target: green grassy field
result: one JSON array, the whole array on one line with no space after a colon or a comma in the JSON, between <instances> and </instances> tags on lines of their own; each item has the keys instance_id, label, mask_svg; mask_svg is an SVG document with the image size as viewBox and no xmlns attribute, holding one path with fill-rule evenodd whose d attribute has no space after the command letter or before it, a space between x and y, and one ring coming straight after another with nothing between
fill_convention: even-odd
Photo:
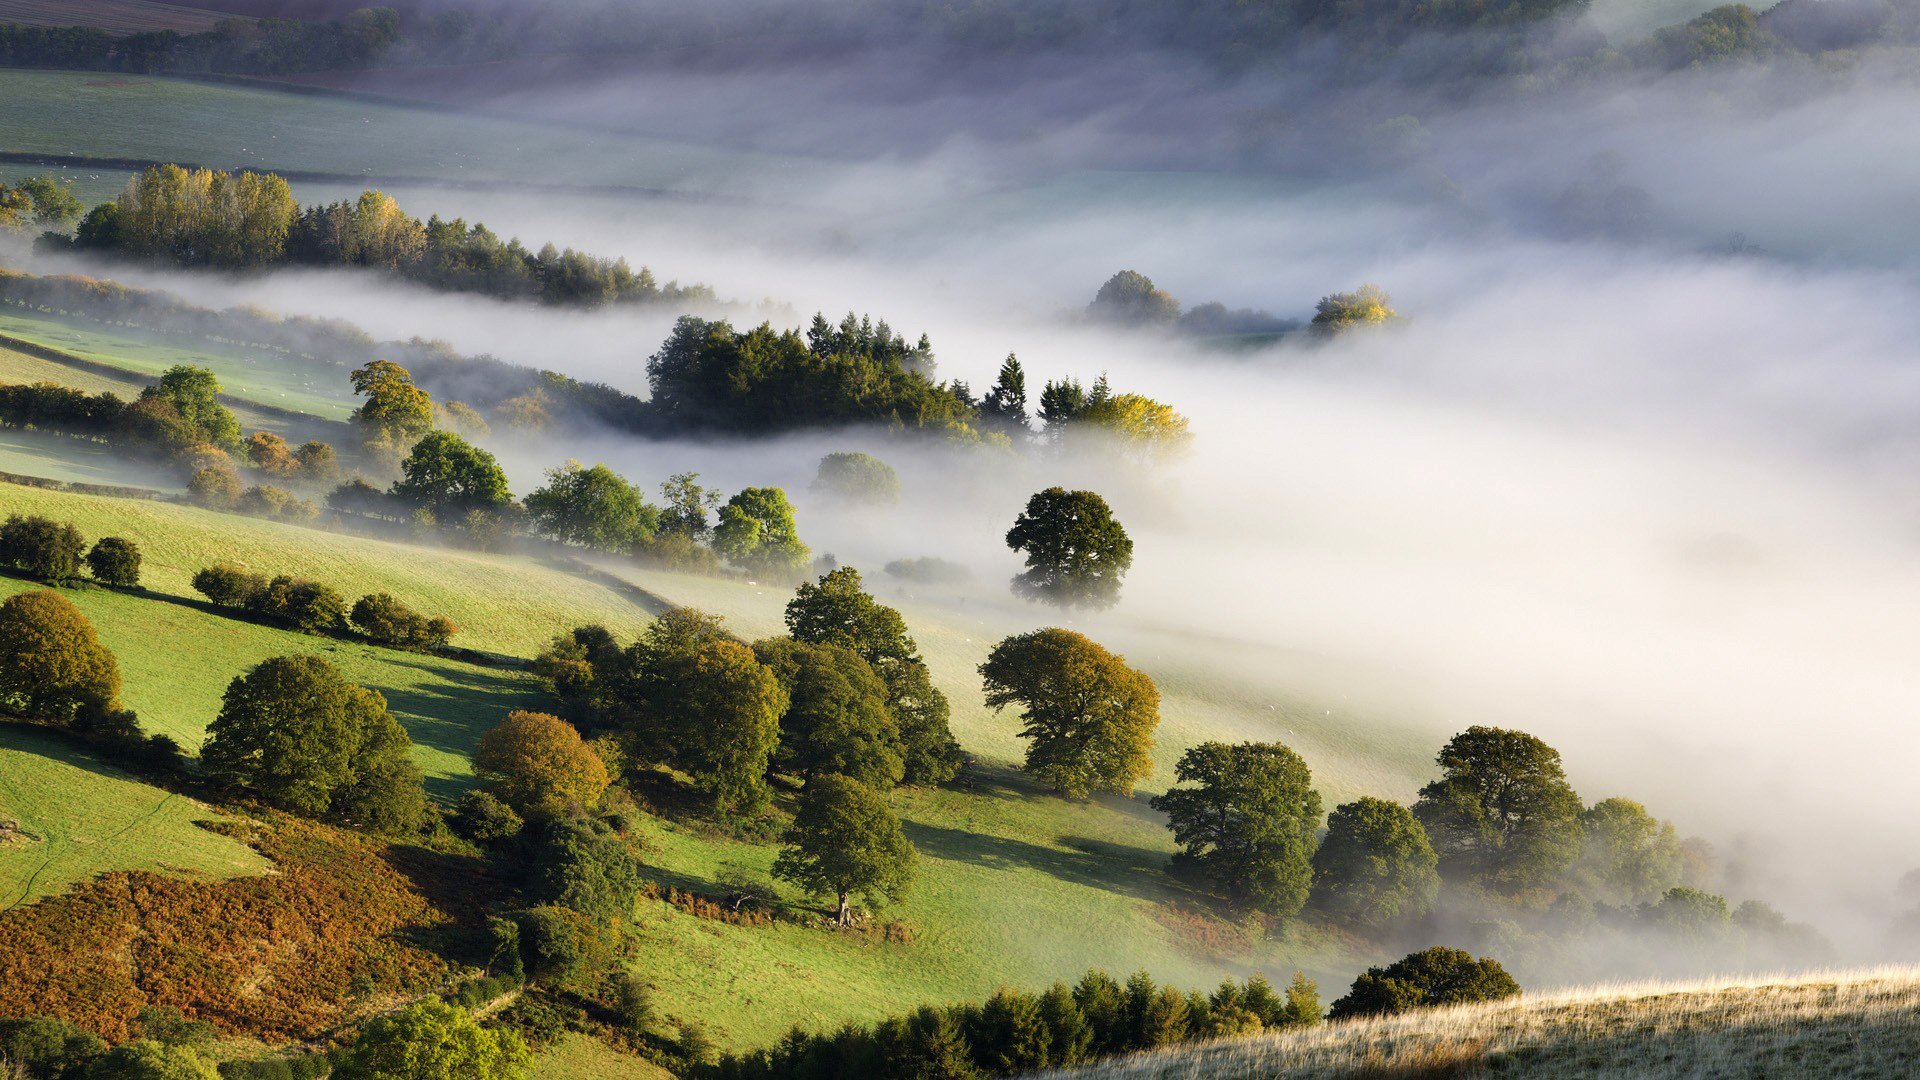
<instances>
[{"instance_id":1,"label":"green grassy field","mask_svg":"<svg viewBox=\"0 0 1920 1080\"><path fill-rule=\"evenodd\" d=\"M819 162L447 111L267 89L118 74L0 70L0 98L11 106L0 113L0 144L13 152L180 161L230 168L274 169L474 183L548 184L726 194L762 180L818 174L831 167ZM194 117L191 126L178 122L183 114ZM564 174L553 166L566 161Z\"/></svg>"},{"instance_id":2,"label":"green grassy field","mask_svg":"<svg viewBox=\"0 0 1920 1080\"><path fill-rule=\"evenodd\" d=\"M11 23L46 26L67 26L83 24L116 33L164 30L193 33L212 29L224 16L222 12L143 0L89 0L83 13L69 0L0 0L0 24Z\"/></svg>"},{"instance_id":3,"label":"green grassy field","mask_svg":"<svg viewBox=\"0 0 1920 1080\"><path fill-rule=\"evenodd\" d=\"M268 863L255 852L237 841L199 827L194 822L218 817L204 805L131 779L54 734L8 723L0 723L0 821L11 821L28 836L0 844L0 911L50 895L108 869L142 869L211 880L265 871Z\"/></svg>"},{"instance_id":4,"label":"green grassy field","mask_svg":"<svg viewBox=\"0 0 1920 1080\"><path fill-rule=\"evenodd\" d=\"M184 364L207 368L217 375L227 396L243 404L249 402L305 413L324 420L345 421L356 405L346 368L328 364L308 366L278 354L258 354L201 343L190 346L176 339L149 337L92 323L75 323L13 307L0 308L0 334L59 350L127 372L126 380L142 387L172 366ZM53 361L40 361L100 380L99 373L81 372ZM66 377L48 376L65 383ZM255 423L275 422L269 417Z\"/></svg>"},{"instance_id":5,"label":"green grassy field","mask_svg":"<svg viewBox=\"0 0 1920 1080\"><path fill-rule=\"evenodd\" d=\"M138 487L167 491L185 489L179 477L170 471L124 460L103 444L19 429L0 429L0 472L77 483Z\"/></svg>"}]
</instances>

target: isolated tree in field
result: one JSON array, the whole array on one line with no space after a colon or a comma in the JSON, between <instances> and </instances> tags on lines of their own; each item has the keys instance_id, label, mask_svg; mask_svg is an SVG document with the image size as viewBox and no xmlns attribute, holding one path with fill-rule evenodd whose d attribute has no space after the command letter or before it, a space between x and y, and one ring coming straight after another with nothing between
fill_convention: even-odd
<instances>
[{"instance_id":1,"label":"isolated tree in field","mask_svg":"<svg viewBox=\"0 0 1920 1080\"><path fill-rule=\"evenodd\" d=\"M391 494L406 503L432 513L437 522L458 523L470 510L492 511L512 501L507 479L493 455L448 432L434 431L419 440L401 465L402 478L392 486Z\"/></svg>"},{"instance_id":2,"label":"isolated tree in field","mask_svg":"<svg viewBox=\"0 0 1920 1080\"><path fill-rule=\"evenodd\" d=\"M415 384L410 372L400 365L386 360L373 360L350 374L354 391L366 398L354 415L354 419L371 434L401 444L416 439L433 429L433 411L431 397Z\"/></svg>"},{"instance_id":3,"label":"isolated tree in field","mask_svg":"<svg viewBox=\"0 0 1920 1080\"><path fill-rule=\"evenodd\" d=\"M1010 353L1000 368L995 382L985 395L980 405L981 418L989 428L1007 435L1011 438L1022 438L1030 434L1026 382L1023 368L1016 355Z\"/></svg>"},{"instance_id":4,"label":"isolated tree in field","mask_svg":"<svg viewBox=\"0 0 1920 1080\"><path fill-rule=\"evenodd\" d=\"M1681 882L1684 858L1675 826L1655 818L1640 803L1624 798L1612 798L1598 802L1580 814L1581 848L1571 874L1591 900L1620 906L1653 901Z\"/></svg>"},{"instance_id":5,"label":"isolated tree in field","mask_svg":"<svg viewBox=\"0 0 1920 1080\"><path fill-rule=\"evenodd\" d=\"M1311 903L1334 919L1365 927L1378 927L1423 916L1431 907L1438 890L1437 856L1420 821L1405 806L1388 800L1366 797L1337 807L1329 816L1327 832L1314 855Z\"/></svg>"},{"instance_id":6,"label":"isolated tree in field","mask_svg":"<svg viewBox=\"0 0 1920 1080\"><path fill-rule=\"evenodd\" d=\"M1151 770L1150 752L1159 716L1159 692L1150 678L1084 635L1058 627L1004 638L980 667L988 706L997 710L1016 703L1021 708L1022 736L1031 740L1025 767L1064 796L1081 800L1097 793L1128 794Z\"/></svg>"},{"instance_id":7,"label":"isolated tree in field","mask_svg":"<svg viewBox=\"0 0 1920 1080\"><path fill-rule=\"evenodd\" d=\"M420 773L408 756L410 741L389 712L381 695L346 681L328 661L316 655L271 658L229 684L201 755L209 775L217 781L298 813L330 816L370 828L369 818L384 832L399 832L418 822L418 808L424 804Z\"/></svg>"},{"instance_id":8,"label":"isolated tree in field","mask_svg":"<svg viewBox=\"0 0 1920 1080\"><path fill-rule=\"evenodd\" d=\"M601 463L587 469L571 459L558 468L547 470L547 485L528 495L524 500L531 519L539 531L561 542L612 553L626 553L653 535L659 527L659 510L647 502L639 489Z\"/></svg>"},{"instance_id":9,"label":"isolated tree in field","mask_svg":"<svg viewBox=\"0 0 1920 1080\"><path fill-rule=\"evenodd\" d=\"M515 710L501 723L481 736L474 757L474 766L493 792L520 813L552 816L595 807L610 782L604 763L570 723L549 714Z\"/></svg>"},{"instance_id":10,"label":"isolated tree in field","mask_svg":"<svg viewBox=\"0 0 1920 1080\"><path fill-rule=\"evenodd\" d=\"M114 657L99 641L90 622L68 599L53 591L38 590L17 594L0 603L0 708L33 719L68 725L81 717L115 709L121 683Z\"/></svg>"},{"instance_id":11,"label":"isolated tree in field","mask_svg":"<svg viewBox=\"0 0 1920 1080\"><path fill-rule=\"evenodd\" d=\"M118 537L104 537L93 545L86 557L89 570L95 579L105 584L127 587L138 587L141 567L141 551L134 541Z\"/></svg>"},{"instance_id":12,"label":"isolated tree in field","mask_svg":"<svg viewBox=\"0 0 1920 1080\"><path fill-rule=\"evenodd\" d=\"M1445 877L1504 890L1549 886L1566 871L1580 848L1580 799L1566 780L1558 752L1530 734L1512 730L1475 726L1454 737L1436 757L1444 776L1422 788L1413 811L1426 828Z\"/></svg>"},{"instance_id":13,"label":"isolated tree in field","mask_svg":"<svg viewBox=\"0 0 1920 1080\"><path fill-rule=\"evenodd\" d=\"M1389 297L1376 285L1364 284L1353 293L1335 293L1322 298L1316 305L1316 313L1310 324L1313 332L1323 337L1332 337L1355 328L1382 325L1398 317L1391 307Z\"/></svg>"},{"instance_id":14,"label":"isolated tree in field","mask_svg":"<svg viewBox=\"0 0 1920 1080\"><path fill-rule=\"evenodd\" d=\"M177 365L165 370L158 384L142 390L142 399L155 398L170 403L198 440L220 447L238 449L241 442L241 428L234 414L217 400L223 388L211 370L186 365Z\"/></svg>"},{"instance_id":15,"label":"isolated tree in field","mask_svg":"<svg viewBox=\"0 0 1920 1080\"><path fill-rule=\"evenodd\" d=\"M871 905L903 898L913 881L917 855L883 796L855 780L839 776L823 776L807 787L773 868L773 874L813 894L837 897L837 922L843 926L851 923L850 897L860 895Z\"/></svg>"},{"instance_id":16,"label":"isolated tree in field","mask_svg":"<svg viewBox=\"0 0 1920 1080\"><path fill-rule=\"evenodd\" d=\"M950 780L959 770L963 755L949 728L950 705L946 697L932 684L930 673L898 610L883 604L865 591L858 570L843 566L822 576L818 582L801 584L786 608L785 620L793 640L805 643L844 647L856 653L869 664L888 686L888 703L898 727L907 783L936 784Z\"/></svg>"},{"instance_id":17,"label":"isolated tree in field","mask_svg":"<svg viewBox=\"0 0 1920 1080\"><path fill-rule=\"evenodd\" d=\"M1118 602L1121 583L1132 564L1133 543L1103 498L1091 491L1069 491L1055 486L1034 495L1005 538L1010 548L1025 555L1028 570L1012 579L1015 594L1065 607L1107 608Z\"/></svg>"},{"instance_id":18,"label":"isolated tree in field","mask_svg":"<svg viewBox=\"0 0 1920 1080\"><path fill-rule=\"evenodd\" d=\"M1327 1017L1336 1020L1369 1015L1389 1015L1423 1007L1500 1000L1520 995L1522 989L1495 959L1475 958L1464 950L1436 946L1407 956L1385 967L1371 967L1354 981L1347 995L1333 1002Z\"/></svg>"},{"instance_id":19,"label":"isolated tree in field","mask_svg":"<svg viewBox=\"0 0 1920 1080\"><path fill-rule=\"evenodd\" d=\"M532 1054L514 1031L483 1027L466 1011L434 999L370 1021L330 1075L339 1080L524 1080L529 1075Z\"/></svg>"},{"instance_id":20,"label":"isolated tree in field","mask_svg":"<svg viewBox=\"0 0 1920 1080\"><path fill-rule=\"evenodd\" d=\"M1104 283L1087 309L1090 316L1100 321L1123 325L1169 324L1179 317L1181 304L1168 293L1156 287L1149 277L1132 270L1124 270L1115 274Z\"/></svg>"},{"instance_id":21,"label":"isolated tree in field","mask_svg":"<svg viewBox=\"0 0 1920 1080\"><path fill-rule=\"evenodd\" d=\"M0 561L33 577L50 582L67 581L78 577L86 548L84 537L70 524L39 516L10 515L0 527Z\"/></svg>"},{"instance_id":22,"label":"isolated tree in field","mask_svg":"<svg viewBox=\"0 0 1920 1080\"><path fill-rule=\"evenodd\" d=\"M804 571L810 557L810 549L798 538L793 507L780 488L748 488L733 496L720 510L718 522L713 531L713 546L718 553L737 565L755 573L792 579Z\"/></svg>"},{"instance_id":23,"label":"isolated tree in field","mask_svg":"<svg viewBox=\"0 0 1920 1080\"><path fill-rule=\"evenodd\" d=\"M1312 878L1311 861L1323 807L1305 762L1292 750L1280 744L1206 742L1185 752L1176 767L1177 782L1191 787L1173 787L1150 803L1164 814L1182 850L1174 859L1194 865L1232 903L1283 919L1296 915L1306 902Z\"/></svg>"},{"instance_id":24,"label":"isolated tree in field","mask_svg":"<svg viewBox=\"0 0 1920 1080\"><path fill-rule=\"evenodd\" d=\"M897 472L883 460L863 452L837 452L825 455L819 460L813 489L823 494L852 503L883 505L898 502L901 486Z\"/></svg>"},{"instance_id":25,"label":"isolated tree in field","mask_svg":"<svg viewBox=\"0 0 1920 1080\"><path fill-rule=\"evenodd\" d=\"M823 774L845 775L882 791L898 784L904 776L898 729L888 705L888 688L868 663L852 650L838 646L808 644L781 637L756 643L753 651L775 676L789 697L789 705L780 722L780 738L774 761L776 769L810 783Z\"/></svg>"}]
</instances>

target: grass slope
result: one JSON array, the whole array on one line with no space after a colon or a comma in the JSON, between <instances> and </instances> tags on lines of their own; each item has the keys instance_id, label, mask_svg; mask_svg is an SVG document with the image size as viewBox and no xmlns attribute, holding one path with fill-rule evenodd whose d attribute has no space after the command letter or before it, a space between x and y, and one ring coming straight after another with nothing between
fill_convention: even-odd
<instances>
[{"instance_id":1,"label":"grass slope","mask_svg":"<svg viewBox=\"0 0 1920 1080\"><path fill-rule=\"evenodd\" d=\"M1256 1076L1273 1080L1324 1080L1337 1077L1464 1077L1485 1074L1565 1080L1635 1080L1646 1077L1891 1078L1912 1076L1920 1045L1920 968L1886 968L1782 977L1598 987L1493 1004L1421 1011L1390 1018L1332 1024L1302 1032L1227 1041L1145 1055L1049 1076L1109 1080L1205 1080Z\"/></svg>"},{"instance_id":2,"label":"grass slope","mask_svg":"<svg viewBox=\"0 0 1920 1080\"><path fill-rule=\"evenodd\" d=\"M189 33L211 30L225 15L220 12L142 0L89 0L83 6L70 0L0 0L0 23L47 26L85 25L119 33L165 30Z\"/></svg>"},{"instance_id":3,"label":"grass slope","mask_svg":"<svg viewBox=\"0 0 1920 1080\"><path fill-rule=\"evenodd\" d=\"M267 861L235 839L201 828L196 822L218 816L194 800L138 782L52 733L0 722L0 819L15 822L31 839L0 844L0 910L10 910L111 870L146 870L206 880L222 879L266 871Z\"/></svg>"}]
</instances>

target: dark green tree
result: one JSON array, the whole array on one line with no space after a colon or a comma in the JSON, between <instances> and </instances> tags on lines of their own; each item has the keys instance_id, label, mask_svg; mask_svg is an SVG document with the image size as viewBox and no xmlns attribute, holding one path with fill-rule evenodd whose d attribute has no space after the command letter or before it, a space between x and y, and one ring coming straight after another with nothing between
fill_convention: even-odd
<instances>
[{"instance_id":1,"label":"dark green tree","mask_svg":"<svg viewBox=\"0 0 1920 1080\"><path fill-rule=\"evenodd\" d=\"M1016 356L1010 353L999 370L996 381L984 397L980 409L983 421L991 428L1013 438L1024 438L1030 434L1026 382L1023 368Z\"/></svg>"},{"instance_id":2,"label":"dark green tree","mask_svg":"<svg viewBox=\"0 0 1920 1080\"><path fill-rule=\"evenodd\" d=\"M715 618L685 608L664 612L609 670L607 679L594 678L596 697L607 705L613 718L633 734L643 752L670 762L689 774L719 813L746 814L759 810L768 798L765 776L779 737L779 721L789 704L777 678L761 663L750 648L726 635Z\"/></svg>"},{"instance_id":3,"label":"dark green tree","mask_svg":"<svg viewBox=\"0 0 1920 1080\"><path fill-rule=\"evenodd\" d=\"M1569 868L1580 848L1580 799L1566 780L1558 752L1525 732L1476 726L1454 737L1436 757L1444 775L1421 789L1413 811L1426 828L1445 877L1510 891L1551 885Z\"/></svg>"},{"instance_id":4,"label":"dark green tree","mask_svg":"<svg viewBox=\"0 0 1920 1080\"><path fill-rule=\"evenodd\" d=\"M1005 538L1010 548L1025 555L1027 570L1012 580L1015 594L1068 608L1106 608L1118 603L1121 584L1132 563L1133 543L1105 500L1092 491L1069 491L1055 486L1034 495Z\"/></svg>"},{"instance_id":5,"label":"dark green tree","mask_svg":"<svg viewBox=\"0 0 1920 1080\"><path fill-rule=\"evenodd\" d=\"M924 1006L907 1017L890 1019L882 1023L876 1033L884 1063L884 1075L902 1080L975 1080L983 1075L973 1063L965 1030L948 1010Z\"/></svg>"},{"instance_id":6,"label":"dark green tree","mask_svg":"<svg viewBox=\"0 0 1920 1080\"><path fill-rule=\"evenodd\" d=\"M1361 1016L1393 1014L1420 1007L1500 1000L1519 995L1522 989L1495 959L1475 958L1464 950L1436 946L1411 954L1383 968L1371 967L1354 981L1347 995L1333 1002L1327 1017L1335 1020Z\"/></svg>"},{"instance_id":7,"label":"dark green tree","mask_svg":"<svg viewBox=\"0 0 1920 1080\"><path fill-rule=\"evenodd\" d=\"M843 926L851 923L850 897L860 895L870 904L903 898L911 885L918 856L884 797L863 783L841 776L822 776L807 787L773 868L773 876L793 883L809 893L837 898L837 922Z\"/></svg>"},{"instance_id":8,"label":"dark green tree","mask_svg":"<svg viewBox=\"0 0 1920 1080\"><path fill-rule=\"evenodd\" d=\"M801 643L786 637L757 642L753 651L779 681L790 702L780 722L780 739L773 767L810 783L820 775L839 774L882 790L898 785L903 774L899 732L887 701L887 687L866 661L849 648Z\"/></svg>"},{"instance_id":9,"label":"dark green tree","mask_svg":"<svg viewBox=\"0 0 1920 1080\"><path fill-rule=\"evenodd\" d=\"M1165 814L1182 851L1175 859L1192 864L1232 903L1279 918L1291 918L1305 905L1312 880L1312 858L1323 807L1304 760L1281 744L1207 742L1186 751L1175 768L1178 782L1192 787L1173 787L1150 803Z\"/></svg>"},{"instance_id":10,"label":"dark green tree","mask_svg":"<svg viewBox=\"0 0 1920 1080\"><path fill-rule=\"evenodd\" d=\"M492 454L473 446L451 432L434 431L419 439L401 466L402 478L392 486L391 494L409 505L431 512L437 521L447 524L458 523L470 510L495 511L512 501L506 477Z\"/></svg>"},{"instance_id":11,"label":"dark green tree","mask_svg":"<svg viewBox=\"0 0 1920 1080\"><path fill-rule=\"evenodd\" d=\"M1053 1033L1038 997L1003 987L994 993L982 1006L970 1038L975 1062L990 1075L1011 1075L1045 1068L1058 1062L1053 1054Z\"/></svg>"},{"instance_id":12,"label":"dark green tree","mask_svg":"<svg viewBox=\"0 0 1920 1080\"><path fill-rule=\"evenodd\" d=\"M564 543L612 553L626 553L653 536L659 527L660 510L647 502L639 489L602 464L587 468L571 460L547 473L548 484L524 498L532 522L541 532Z\"/></svg>"},{"instance_id":13,"label":"dark green tree","mask_svg":"<svg viewBox=\"0 0 1920 1080\"><path fill-rule=\"evenodd\" d=\"M1315 908L1338 920L1365 927L1379 927L1423 916L1431 907L1438 890L1437 858L1422 824L1404 805L1387 800L1365 797L1336 808L1329 817L1327 833L1314 855L1312 901Z\"/></svg>"},{"instance_id":14,"label":"dark green tree","mask_svg":"<svg viewBox=\"0 0 1920 1080\"><path fill-rule=\"evenodd\" d=\"M997 710L1018 703L1024 725L1020 734L1030 740L1025 767L1066 797L1083 799L1099 791L1127 795L1151 770L1150 752L1159 716L1159 692L1151 679L1085 636L1059 627L1004 638L980 667L988 706Z\"/></svg>"},{"instance_id":15,"label":"dark green tree","mask_svg":"<svg viewBox=\"0 0 1920 1080\"><path fill-rule=\"evenodd\" d=\"M199 441L234 450L240 449L242 431L237 419L218 399L223 389L212 371L187 365L177 365L166 369L157 385L147 387L141 394L142 399L159 399L171 405Z\"/></svg>"},{"instance_id":16,"label":"dark green tree","mask_svg":"<svg viewBox=\"0 0 1920 1080\"><path fill-rule=\"evenodd\" d=\"M78 578L86 549L85 539L73 525L36 515L24 516L15 514L8 517L0 527L0 561L40 580L57 583Z\"/></svg>"},{"instance_id":17,"label":"dark green tree","mask_svg":"<svg viewBox=\"0 0 1920 1080\"><path fill-rule=\"evenodd\" d=\"M129 588L138 586L141 566L141 551L134 541L118 537L105 537L95 543L86 556L86 560L93 577L102 583Z\"/></svg>"}]
</instances>

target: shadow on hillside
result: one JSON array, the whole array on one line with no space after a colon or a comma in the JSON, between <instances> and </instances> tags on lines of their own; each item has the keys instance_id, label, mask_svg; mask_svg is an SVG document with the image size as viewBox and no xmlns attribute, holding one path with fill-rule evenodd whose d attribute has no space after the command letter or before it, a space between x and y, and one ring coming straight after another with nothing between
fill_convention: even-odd
<instances>
[{"instance_id":1,"label":"shadow on hillside","mask_svg":"<svg viewBox=\"0 0 1920 1080\"><path fill-rule=\"evenodd\" d=\"M1063 850L1023 841L912 821L903 823L903 829L917 848L927 856L1007 872L1036 871L1070 883L1156 902L1170 899L1184 891L1165 874L1166 854L1158 851L1078 837L1062 837Z\"/></svg>"},{"instance_id":2,"label":"shadow on hillside","mask_svg":"<svg viewBox=\"0 0 1920 1080\"><path fill-rule=\"evenodd\" d=\"M1007 801L1031 802L1037 800L1058 800L1062 797L1017 768L1004 765L975 762L963 775L965 779L953 788L970 796ZM1079 805L1095 806L1126 816L1157 831L1165 828L1165 817L1151 808L1145 796L1098 795Z\"/></svg>"},{"instance_id":3,"label":"shadow on hillside","mask_svg":"<svg viewBox=\"0 0 1920 1080\"><path fill-rule=\"evenodd\" d=\"M604 570L598 569L574 557L549 555L541 558L541 562L548 567L604 587L643 610L651 617L657 616L676 606L656 594Z\"/></svg>"}]
</instances>

